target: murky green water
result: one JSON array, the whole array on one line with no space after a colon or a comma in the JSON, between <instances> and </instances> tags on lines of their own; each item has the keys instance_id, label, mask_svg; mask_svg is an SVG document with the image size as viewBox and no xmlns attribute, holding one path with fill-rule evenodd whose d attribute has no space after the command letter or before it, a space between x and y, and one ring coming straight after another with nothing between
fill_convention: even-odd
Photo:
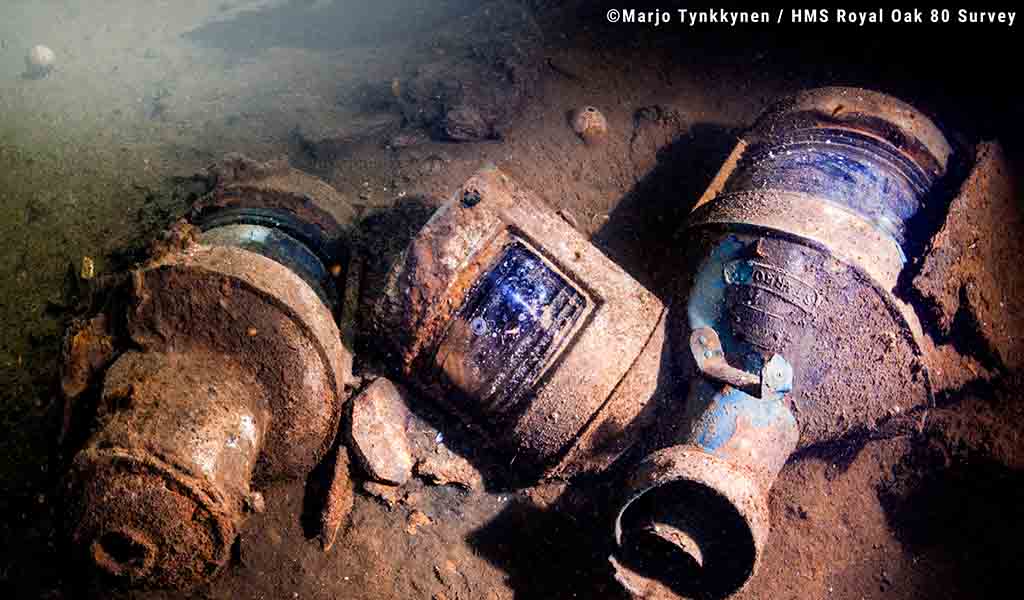
<instances>
[{"instance_id":1,"label":"murky green water","mask_svg":"<svg viewBox=\"0 0 1024 600\"><path fill-rule=\"evenodd\" d=\"M0 7L0 240L0 502L0 511L12 516L0 525L3 539L27 539L24 548L4 551L38 553L54 544L46 513L55 480L47 471L62 410L57 393L58 359L65 320L65 275L86 257L94 259L98 273L124 267L148 238L186 209L185 195L173 185L173 176L191 174L225 153L236 150L260 159L292 153L298 129L312 135L359 135L359 129L399 115L381 116L359 90L385 88L408 67L411 44L468 2L388 1L373 3L326 0L184 0L139 2L132 0L5 0ZM49 46L57 57L53 71L46 78L27 78L25 56L36 43ZM0 589L13 574L1 572Z\"/></svg>"}]
</instances>

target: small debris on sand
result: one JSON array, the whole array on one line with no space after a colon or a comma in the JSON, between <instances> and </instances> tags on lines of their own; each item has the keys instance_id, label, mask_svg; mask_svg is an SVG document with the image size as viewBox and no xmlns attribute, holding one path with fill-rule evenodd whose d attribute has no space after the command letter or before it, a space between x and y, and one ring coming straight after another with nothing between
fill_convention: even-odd
<instances>
[{"instance_id":1,"label":"small debris on sand","mask_svg":"<svg viewBox=\"0 0 1024 600\"><path fill-rule=\"evenodd\" d=\"M36 45L30 49L25 59L26 67L26 76L30 78L37 79L43 78L49 75L54 69L56 62L56 55L54 51L48 47L43 45Z\"/></svg>"},{"instance_id":2,"label":"small debris on sand","mask_svg":"<svg viewBox=\"0 0 1024 600\"><path fill-rule=\"evenodd\" d=\"M584 106L572 112L571 125L575 133L588 145L594 145L603 142L607 136L608 132L608 123L606 118L595 106Z\"/></svg>"},{"instance_id":3,"label":"small debris on sand","mask_svg":"<svg viewBox=\"0 0 1024 600\"><path fill-rule=\"evenodd\" d=\"M399 500L399 486L395 486L371 481L364 481L361 485L363 492L379 500L390 508L396 506Z\"/></svg>"},{"instance_id":4,"label":"small debris on sand","mask_svg":"<svg viewBox=\"0 0 1024 600\"><path fill-rule=\"evenodd\" d=\"M249 512L257 514L264 512L266 508L266 502L263 494L259 491L253 491L245 500L245 509Z\"/></svg>"},{"instance_id":5,"label":"small debris on sand","mask_svg":"<svg viewBox=\"0 0 1024 600\"><path fill-rule=\"evenodd\" d=\"M417 461L415 468L416 474L428 482L435 485L455 485L470 490L475 490L482 487L482 477L479 471L466 459L454 453L446 447L439 444L436 452L428 454Z\"/></svg>"},{"instance_id":6,"label":"small debris on sand","mask_svg":"<svg viewBox=\"0 0 1024 600\"><path fill-rule=\"evenodd\" d=\"M408 535L416 535L419 528L433 523L431 518L421 511L417 510L413 510L408 516L405 530Z\"/></svg>"}]
</instances>

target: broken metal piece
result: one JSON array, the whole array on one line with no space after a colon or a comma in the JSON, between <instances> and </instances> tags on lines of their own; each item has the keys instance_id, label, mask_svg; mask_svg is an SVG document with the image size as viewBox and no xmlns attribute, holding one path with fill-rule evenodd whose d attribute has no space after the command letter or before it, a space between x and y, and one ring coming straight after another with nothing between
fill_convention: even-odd
<instances>
[{"instance_id":1,"label":"broken metal piece","mask_svg":"<svg viewBox=\"0 0 1024 600\"><path fill-rule=\"evenodd\" d=\"M912 405L928 402L932 389L921 361L920 326L912 310L892 294L906 260L908 224L928 199L927 192L945 171L952 149L929 118L898 100L870 91L848 88L826 88L801 93L766 112L739 144L687 221L691 275L681 282L679 295L686 300L685 311L674 314L670 335L679 348L680 368L691 380L686 410L677 416L686 425L676 443L647 457L627 484L626 498L616 522L616 578L635 594L667 584L721 598L740 590L756 570L768 532L767 495L786 458L798 447L836 439L888 417L895 393ZM685 535L650 535L651 523L667 524ZM675 548L667 557L654 552L654 546Z\"/></svg>"},{"instance_id":2,"label":"broken metal piece","mask_svg":"<svg viewBox=\"0 0 1024 600\"><path fill-rule=\"evenodd\" d=\"M483 487L483 477L473 464L463 457L456 454L439 442L436 452L428 453L417 460L415 467L415 474L433 485L454 485L467 490L475 490Z\"/></svg>"},{"instance_id":3,"label":"broken metal piece","mask_svg":"<svg viewBox=\"0 0 1024 600\"><path fill-rule=\"evenodd\" d=\"M691 332L690 349L698 370L704 378L718 383L728 385L752 395L757 395L763 400L778 400L786 393L792 390L793 367L780 355L773 355L763 366L759 375L755 375L744 370L729 365L725 358L718 335L712 328L702 327Z\"/></svg>"},{"instance_id":4,"label":"broken metal piece","mask_svg":"<svg viewBox=\"0 0 1024 600\"><path fill-rule=\"evenodd\" d=\"M733 367L726 361L717 333L712 328L702 327L694 330L690 337L690 350L698 369L704 377L752 393L761 387L761 378L744 370Z\"/></svg>"},{"instance_id":5,"label":"broken metal piece","mask_svg":"<svg viewBox=\"0 0 1024 600\"><path fill-rule=\"evenodd\" d=\"M525 469L563 475L606 467L630 445L654 409L664 332L664 307L659 300L608 259L533 193L523 188L495 167L486 167L470 178L424 227L392 270L389 287L377 307L377 320L394 345L405 372L423 390L491 438Z\"/></svg>"},{"instance_id":6,"label":"broken metal piece","mask_svg":"<svg viewBox=\"0 0 1024 600\"><path fill-rule=\"evenodd\" d=\"M325 185L279 164L266 165L231 156L218 168L215 189L197 203L192 222L178 223L156 244L152 259L133 271L109 306L122 311L125 339L112 366L102 374L103 392L96 431L74 458L66 480L66 518L73 547L98 573L131 586L189 588L210 578L227 563L231 546L253 500L252 481L305 475L324 456L335 436L351 375L352 356L342 343L333 315L338 295L325 281L326 265L338 263L345 229L318 206L336 196L309 197L305 191Z\"/></svg>"},{"instance_id":7,"label":"broken metal piece","mask_svg":"<svg viewBox=\"0 0 1024 600\"><path fill-rule=\"evenodd\" d=\"M703 567L704 563L703 551L695 539L687 532L673 525L667 523L653 522L644 529L652 535L656 536L676 547L690 557L698 566Z\"/></svg>"},{"instance_id":8,"label":"broken metal piece","mask_svg":"<svg viewBox=\"0 0 1024 600\"><path fill-rule=\"evenodd\" d=\"M375 481L391 485L403 485L411 478L414 461L406 430L409 414L402 390L386 378L379 377L353 399L350 437L352 449L366 473Z\"/></svg>"},{"instance_id":9,"label":"broken metal piece","mask_svg":"<svg viewBox=\"0 0 1024 600\"><path fill-rule=\"evenodd\" d=\"M341 527L347 520L354 504L354 486L350 471L350 460L348 448L343 444L339 444L336 450L335 462L330 486L321 516L321 525L319 538L322 550L327 553L332 547Z\"/></svg>"}]
</instances>

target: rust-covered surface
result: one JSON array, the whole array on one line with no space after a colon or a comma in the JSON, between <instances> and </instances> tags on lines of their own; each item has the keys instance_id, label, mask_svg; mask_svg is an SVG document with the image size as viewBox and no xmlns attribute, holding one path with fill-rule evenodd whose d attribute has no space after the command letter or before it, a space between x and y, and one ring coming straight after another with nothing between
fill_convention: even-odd
<instances>
[{"instance_id":1,"label":"rust-covered surface","mask_svg":"<svg viewBox=\"0 0 1024 600\"><path fill-rule=\"evenodd\" d=\"M755 573L768 533L768 492L792 451L865 433L899 412L926 405L933 396L922 352L923 333L914 313L893 293L905 267L910 223L929 200L928 192L946 169L952 150L934 123L908 105L877 93L849 88L824 88L798 94L767 111L734 150L687 222L688 253L668 333L677 362L692 386L685 410L668 411L666 447L647 458L625 488L630 491L616 523L618 550L613 558L619 580L632 594L728 596L740 590Z\"/></svg>"},{"instance_id":2,"label":"rust-covered surface","mask_svg":"<svg viewBox=\"0 0 1024 600\"><path fill-rule=\"evenodd\" d=\"M758 484L754 475L731 462L694 447L677 446L656 452L643 460L623 486L624 503L615 519L615 538L621 549L612 559L616 579L635 597L671 598L670 592L685 597L695 594L705 594L711 597L725 597L740 590L757 567L762 549L770 530L770 518L764 489ZM687 543L653 561L650 555L641 554L643 545L636 537L648 535L653 524L667 524L684 533ZM691 554L696 546L700 548L699 556Z\"/></svg>"},{"instance_id":3,"label":"rust-covered surface","mask_svg":"<svg viewBox=\"0 0 1024 600\"><path fill-rule=\"evenodd\" d=\"M231 156L211 169L214 191L199 201L195 212L227 210L233 189L243 205L273 210L273 218L252 227L253 235L271 231L275 222L320 229L300 240L284 235L261 238L293 244L275 253L273 248L261 248L267 255L197 234L201 228L182 220L153 243L149 259L104 288L103 312L77 324L66 336L62 386L69 407L66 422L73 412L87 412L73 406L91 386L102 387L91 437L74 457L66 481L66 523L78 556L111 583L154 588L191 588L207 580L225 566L247 510L259 511L264 501L252 483L306 475L324 457L335 438L352 377L352 354L343 344L331 307L296 268L305 263L312 272L327 269L317 261L343 257L331 244L343 242L343 226L321 206L345 208L325 185L277 163L259 163ZM335 482L326 504L324 546L329 546L351 500L346 454L338 458ZM232 222L237 213L225 212L217 226L237 229L246 236L247 221Z\"/></svg>"},{"instance_id":4,"label":"rust-covered surface","mask_svg":"<svg viewBox=\"0 0 1024 600\"><path fill-rule=\"evenodd\" d=\"M851 433L865 431L899 411L928 402L931 391L915 332L892 296L855 268L810 245L796 244L769 235L727 234L718 230L693 231L691 241L695 256L703 250L705 257L725 239L733 249L729 261L751 268L750 280L725 293L719 310L759 349L784 356L794 367L794 390L790 396L791 407L801 427L801 446L838 439ZM672 330L680 342L689 338L685 314L675 314ZM726 354L731 364L744 364L747 352L726 346ZM892 398L902 398L904 406L894 406Z\"/></svg>"},{"instance_id":5,"label":"rust-covered surface","mask_svg":"<svg viewBox=\"0 0 1024 600\"><path fill-rule=\"evenodd\" d=\"M65 338L62 351L64 360L61 366L61 392L65 398L75 398L82 394L92 381L93 375L108 365L116 354L113 332L107 316L101 313L86 320L81 320L71 324Z\"/></svg>"},{"instance_id":6,"label":"rust-covered surface","mask_svg":"<svg viewBox=\"0 0 1024 600\"><path fill-rule=\"evenodd\" d=\"M721 296L721 303L691 301L690 316L675 323L681 344L699 311L698 322L726 318L743 343L726 343L731 364L742 364L750 346L759 352L782 354L796 369L791 405L801 426L801 445L836 439L853 432L866 430L895 413L928 402L932 391L921 351L922 330L914 311L893 293L908 261L904 253L906 223L927 200L928 188L946 172L952 150L939 129L928 118L905 103L875 92L852 88L824 88L802 92L771 107L741 141L688 221L690 265L704 264L679 289L683 297ZM709 291L700 269L725 280L723 293ZM717 253L729 258L707 260Z\"/></svg>"},{"instance_id":7,"label":"rust-covered surface","mask_svg":"<svg viewBox=\"0 0 1024 600\"><path fill-rule=\"evenodd\" d=\"M253 374L228 356L192 350L183 353L129 352L121 355L106 375L99 412L100 428L74 460L68 478L68 515L72 547L103 574L131 583L159 587L186 587L219 571L228 561L229 551L242 520L243 506L250 494L250 482L269 420L268 396Z\"/></svg>"},{"instance_id":8,"label":"rust-covered surface","mask_svg":"<svg viewBox=\"0 0 1024 600\"><path fill-rule=\"evenodd\" d=\"M670 392L672 387L664 382L671 367L666 350L667 310L662 316L640 355L604 405L593 417L574 444L556 465L548 470L549 475L567 479L581 472L599 472L607 468L657 421L658 414L673 398Z\"/></svg>"},{"instance_id":9,"label":"rust-covered surface","mask_svg":"<svg viewBox=\"0 0 1024 600\"><path fill-rule=\"evenodd\" d=\"M509 452L527 464L549 465L565 453L608 401L652 337L664 309L658 299L616 266L537 197L491 166L471 177L447 204L441 207L415 238L392 273L390 283L377 308L377 319L402 358L405 373L472 423L495 435ZM630 382L631 389L650 393L651 387ZM613 351L617 360L607 360Z\"/></svg>"},{"instance_id":10,"label":"rust-covered surface","mask_svg":"<svg viewBox=\"0 0 1024 600\"><path fill-rule=\"evenodd\" d=\"M268 435L260 471L270 476L305 474L324 455L338 425L345 385L349 383L352 355L343 347L331 314L310 288L286 268L262 256L237 248L196 246L186 252L167 255L157 263L135 273L133 291L135 299L128 319L132 340L148 352L193 345L212 349L224 354L244 357L271 395L271 406L277 426Z\"/></svg>"},{"instance_id":11,"label":"rust-covered surface","mask_svg":"<svg viewBox=\"0 0 1024 600\"><path fill-rule=\"evenodd\" d=\"M279 208L291 212L304 221L321 228L328 238L337 238L344 235L346 227L354 221L356 214L348 198L321 180L291 167L286 160L259 162L237 154L230 154L210 167L200 177L211 190L193 205L190 218L194 220L228 208Z\"/></svg>"},{"instance_id":12,"label":"rust-covered surface","mask_svg":"<svg viewBox=\"0 0 1024 600\"><path fill-rule=\"evenodd\" d=\"M351 473L351 460L348 448L343 444L338 444L334 458L334 463L324 507L321 513L319 539L324 552L330 551L336 540L339 532L346 523L353 508L355 491Z\"/></svg>"}]
</instances>

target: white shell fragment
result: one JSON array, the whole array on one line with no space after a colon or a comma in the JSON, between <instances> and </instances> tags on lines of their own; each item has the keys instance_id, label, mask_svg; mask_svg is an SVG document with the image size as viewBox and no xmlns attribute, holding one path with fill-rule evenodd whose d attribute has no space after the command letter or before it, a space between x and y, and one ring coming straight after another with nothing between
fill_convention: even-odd
<instances>
[{"instance_id":1,"label":"white shell fragment","mask_svg":"<svg viewBox=\"0 0 1024 600\"><path fill-rule=\"evenodd\" d=\"M54 51L48 47L43 45L36 45L30 49L25 59L26 65L26 75L32 78L41 78L46 76L54 69L56 62L56 55Z\"/></svg>"}]
</instances>

